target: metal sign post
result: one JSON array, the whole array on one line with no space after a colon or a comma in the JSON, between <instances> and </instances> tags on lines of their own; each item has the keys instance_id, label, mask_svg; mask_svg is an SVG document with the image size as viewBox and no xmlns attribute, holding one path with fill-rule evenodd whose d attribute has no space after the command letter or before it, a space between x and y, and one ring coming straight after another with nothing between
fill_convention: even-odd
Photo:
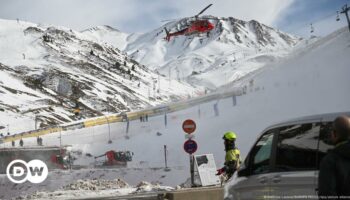
<instances>
[{"instance_id":1,"label":"metal sign post","mask_svg":"<svg viewBox=\"0 0 350 200\"><path fill-rule=\"evenodd\" d=\"M196 125L194 121L190 119L188 119L184 121L182 127L184 131L184 132L188 133L190 137L189 138L184 144L183 147L186 153L187 152L189 154L190 160L190 165L191 183L191 187L195 186L194 185L194 158L193 153L195 153L196 152L198 147L197 143L193 140L191 139L193 138L191 134L192 133L195 131L196 127Z\"/></svg>"},{"instance_id":2,"label":"metal sign post","mask_svg":"<svg viewBox=\"0 0 350 200\"><path fill-rule=\"evenodd\" d=\"M194 157L191 153L190 156L190 167L191 181L191 187L194 187Z\"/></svg>"},{"instance_id":3,"label":"metal sign post","mask_svg":"<svg viewBox=\"0 0 350 200\"><path fill-rule=\"evenodd\" d=\"M194 158L193 153L195 153L198 147L197 143L194 140L190 139L188 140L184 143L184 148L185 152L189 153L190 159L190 167L191 181L191 185L193 188L194 184Z\"/></svg>"}]
</instances>

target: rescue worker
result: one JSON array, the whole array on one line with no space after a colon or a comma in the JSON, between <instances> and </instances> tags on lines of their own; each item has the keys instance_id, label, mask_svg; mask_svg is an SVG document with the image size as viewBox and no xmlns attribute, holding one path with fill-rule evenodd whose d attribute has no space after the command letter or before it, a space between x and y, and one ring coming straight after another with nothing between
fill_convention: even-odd
<instances>
[{"instance_id":1,"label":"rescue worker","mask_svg":"<svg viewBox=\"0 0 350 200\"><path fill-rule=\"evenodd\" d=\"M231 177L238 168L240 163L240 151L236 148L235 144L236 138L237 137L235 133L231 131L227 132L226 132L223 137L225 146L225 151L226 151L224 167L220 169L217 170L217 174L215 175L220 175L224 173L225 173L226 177L227 177L226 180L230 179Z\"/></svg>"}]
</instances>

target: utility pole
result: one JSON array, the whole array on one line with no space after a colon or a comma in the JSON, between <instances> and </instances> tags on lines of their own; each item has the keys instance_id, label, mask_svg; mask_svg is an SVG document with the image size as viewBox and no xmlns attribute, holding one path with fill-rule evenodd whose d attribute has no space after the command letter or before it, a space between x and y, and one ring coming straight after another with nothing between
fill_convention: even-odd
<instances>
[{"instance_id":1,"label":"utility pole","mask_svg":"<svg viewBox=\"0 0 350 200\"><path fill-rule=\"evenodd\" d=\"M348 8L346 3L342 8L342 10L343 11L339 12L345 14L347 19L349 31L350 31L350 22L348 12L350 9L350 8L349 6Z\"/></svg>"},{"instance_id":2,"label":"utility pole","mask_svg":"<svg viewBox=\"0 0 350 200\"><path fill-rule=\"evenodd\" d=\"M164 149L165 163L165 169L167 169L168 168L167 163L167 147L168 146L164 145Z\"/></svg>"},{"instance_id":3,"label":"utility pole","mask_svg":"<svg viewBox=\"0 0 350 200\"><path fill-rule=\"evenodd\" d=\"M108 144L111 144L112 142L110 132L110 125L108 117L105 115L104 116L107 121L108 125L108 129L109 133L108 131L109 137Z\"/></svg>"},{"instance_id":4,"label":"utility pole","mask_svg":"<svg viewBox=\"0 0 350 200\"><path fill-rule=\"evenodd\" d=\"M167 113L164 113L164 119L165 127L167 127Z\"/></svg>"},{"instance_id":5,"label":"utility pole","mask_svg":"<svg viewBox=\"0 0 350 200\"><path fill-rule=\"evenodd\" d=\"M128 136L129 128L129 120L127 117L127 121L125 122L127 122L126 129L126 134L125 138L127 139L131 138Z\"/></svg>"},{"instance_id":6,"label":"utility pole","mask_svg":"<svg viewBox=\"0 0 350 200\"><path fill-rule=\"evenodd\" d=\"M35 114L35 119L34 117L35 123L35 130L37 130L37 116Z\"/></svg>"}]
</instances>

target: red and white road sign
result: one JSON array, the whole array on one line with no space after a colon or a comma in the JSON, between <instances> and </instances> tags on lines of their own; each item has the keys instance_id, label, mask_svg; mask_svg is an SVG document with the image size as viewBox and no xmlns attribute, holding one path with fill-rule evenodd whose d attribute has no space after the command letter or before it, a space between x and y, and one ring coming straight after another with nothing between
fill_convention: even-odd
<instances>
[{"instance_id":1,"label":"red and white road sign","mask_svg":"<svg viewBox=\"0 0 350 200\"><path fill-rule=\"evenodd\" d=\"M194 132L196 128L196 124L193 120L189 119L188 119L184 121L182 127L184 131L185 132L189 134L193 133Z\"/></svg>"}]
</instances>

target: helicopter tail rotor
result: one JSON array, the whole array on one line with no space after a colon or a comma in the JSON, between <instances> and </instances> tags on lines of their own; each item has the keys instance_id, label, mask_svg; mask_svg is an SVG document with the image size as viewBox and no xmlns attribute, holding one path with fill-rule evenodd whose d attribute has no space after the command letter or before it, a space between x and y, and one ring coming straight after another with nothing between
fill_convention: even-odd
<instances>
[{"instance_id":1,"label":"helicopter tail rotor","mask_svg":"<svg viewBox=\"0 0 350 200\"><path fill-rule=\"evenodd\" d=\"M166 35L165 39L168 41L170 41L170 34L168 30L167 31L166 27L164 27L165 33L166 31Z\"/></svg>"}]
</instances>

